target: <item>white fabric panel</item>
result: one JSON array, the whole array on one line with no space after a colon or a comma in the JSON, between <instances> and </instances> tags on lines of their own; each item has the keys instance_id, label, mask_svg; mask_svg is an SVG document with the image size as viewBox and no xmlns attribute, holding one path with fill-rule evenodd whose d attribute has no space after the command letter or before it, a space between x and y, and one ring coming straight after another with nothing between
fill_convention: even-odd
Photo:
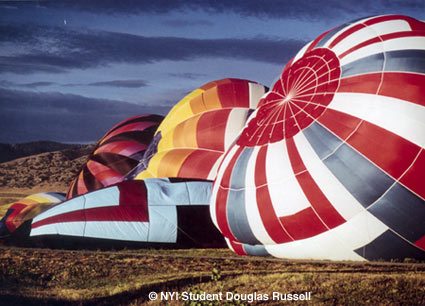
<instances>
[{"instance_id":1,"label":"white fabric panel","mask_svg":"<svg viewBox=\"0 0 425 306\"><path fill-rule=\"evenodd\" d=\"M84 209L84 204L85 200L83 196L80 196L75 198L57 205L40 214L33 219L33 223L37 222L44 219L54 216L65 213Z\"/></svg>"},{"instance_id":2,"label":"white fabric panel","mask_svg":"<svg viewBox=\"0 0 425 306\"><path fill-rule=\"evenodd\" d=\"M267 232L264 226L260 215L256 198L255 175L254 177L255 169L255 163L260 147L256 146L258 147L254 147L250 160L247 166L246 172L245 185L246 186L245 193L245 197L246 213L248 222L252 232L259 241L264 244L274 243L274 242Z\"/></svg>"},{"instance_id":3,"label":"white fabric panel","mask_svg":"<svg viewBox=\"0 0 425 306\"><path fill-rule=\"evenodd\" d=\"M119 191L118 187L114 186L112 187L111 187L95 191L86 194L82 196L84 196L86 200L85 205L85 209L92 208L101 207L114 206L118 206L119 204Z\"/></svg>"},{"instance_id":4,"label":"white fabric panel","mask_svg":"<svg viewBox=\"0 0 425 306\"><path fill-rule=\"evenodd\" d=\"M305 53L308 48L313 42L312 40L311 42L307 43L296 55L293 60L292 64L294 63L302 57Z\"/></svg>"},{"instance_id":5,"label":"white fabric panel","mask_svg":"<svg viewBox=\"0 0 425 306\"><path fill-rule=\"evenodd\" d=\"M384 52L384 48L382 42L377 42L358 49L350 53L341 59L340 60L340 65L343 66L354 61L376 54L379 54Z\"/></svg>"},{"instance_id":6,"label":"white fabric panel","mask_svg":"<svg viewBox=\"0 0 425 306\"><path fill-rule=\"evenodd\" d=\"M311 206L299 184L294 174L288 154L285 141L284 140L274 143L268 145L266 161L266 172L268 183L269 193L276 213L279 217L291 215Z\"/></svg>"},{"instance_id":7,"label":"white fabric panel","mask_svg":"<svg viewBox=\"0 0 425 306\"><path fill-rule=\"evenodd\" d=\"M225 138L224 145L226 151L232 144L240 133L245 124L248 113L248 109L238 108L234 108L236 109L232 109L230 113L226 123L225 134Z\"/></svg>"},{"instance_id":8,"label":"white fabric panel","mask_svg":"<svg viewBox=\"0 0 425 306\"><path fill-rule=\"evenodd\" d=\"M175 243L177 240L177 211L175 206L149 206L149 227L148 242L154 242Z\"/></svg>"},{"instance_id":9,"label":"white fabric panel","mask_svg":"<svg viewBox=\"0 0 425 306\"><path fill-rule=\"evenodd\" d=\"M170 206L195 204L200 205L209 205L209 204L211 194L212 182L179 182L173 183L166 179L149 178L144 180L147 189L149 206L161 206L168 205Z\"/></svg>"},{"instance_id":10,"label":"white fabric panel","mask_svg":"<svg viewBox=\"0 0 425 306\"><path fill-rule=\"evenodd\" d=\"M378 95L358 93L336 93L332 101L328 107L362 119L388 130L396 134L421 147L425 147L425 107L402 100L390 97Z\"/></svg>"},{"instance_id":11,"label":"white fabric panel","mask_svg":"<svg viewBox=\"0 0 425 306\"><path fill-rule=\"evenodd\" d=\"M410 26L406 21L402 20L392 20L390 21L382 22L368 26L357 31L351 34L342 40L336 45L331 49L338 55L344 52L360 43L378 36L401 31L407 31L411 30Z\"/></svg>"},{"instance_id":12,"label":"white fabric panel","mask_svg":"<svg viewBox=\"0 0 425 306\"><path fill-rule=\"evenodd\" d=\"M256 109L258 105L258 103L260 99L265 93L265 89L262 85L253 83L249 83L249 98L250 108L252 109Z\"/></svg>"},{"instance_id":13,"label":"white fabric panel","mask_svg":"<svg viewBox=\"0 0 425 306\"><path fill-rule=\"evenodd\" d=\"M366 46L355 51L342 58L340 62L341 66L345 65L356 60L375 54L384 52L409 49L424 50L425 48L425 38L421 37L402 37L400 38L396 38L384 41L385 42L379 42Z\"/></svg>"},{"instance_id":14,"label":"white fabric panel","mask_svg":"<svg viewBox=\"0 0 425 306\"><path fill-rule=\"evenodd\" d=\"M210 203L210 212L211 218L215 226L218 228L218 226L216 214L216 207L215 203L217 195L217 194L224 172L238 148L238 146L236 145L230 148L228 152L225 156L217 174L214 185L213 186Z\"/></svg>"},{"instance_id":15,"label":"white fabric panel","mask_svg":"<svg viewBox=\"0 0 425 306\"><path fill-rule=\"evenodd\" d=\"M83 236L85 223L84 221L80 221L76 222L68 222L49 224L41 226L31 230L30 236L48 235L52 235L59 234L57 235L79 236Z\"/></svg>"},{"instance_id":16,"label":"white fabric panel","mask_svg":"<svg viewBox=\"0 0 425 306\"><path fill-rule=\"evenodd\" d=\"M303 133L299 133L293 137L302 160L307 170L326 197L343 218L347 220L364 210L363 207L341 183L332 173L315 152L305 137Z\"/></svg>"},{"instance_id":17,"label":"white fabric panel","mask_svg":"<svg viewBox=\"0 0 425 306\"><path fill-rule=\"evenodd\" d=\"M225 241L229 249L235 253L235 251L231 244L229 239L227 238L225 238Z\"/></svg>"},{"instance_id":18,"label":"white fabric panel","mask_svg":"<svg viewBox=\"0 0 425 306\"><path fill-rule=\"evenodd\" d=\"M351 23L338 31L324 44L323 47L327 47L334 41L336 37L340 36L343 32L345 32L349 29L356 25L364 22L371 19L375 18L377 16L372 16L374 17L371 17L355 21L356 22Z\"/></svg>"},{"instance_id":19,"label":"white fabric panel","mask_svg":"<svg viewBox=\"0 0 425 306\"><path fill-rule=\"evenodd\" d=\"M284 244L276 245L270 245L266 246L267 251L273 256L281 258L308 259L350 260L366 260L353 251L363 246L374 240L388 229L383 223L365 210L356 216L339 226L333 229L313 237Z\"/></svg>"},{"instance_id":20,"label":"white fabric panel","mask_svg":"<svg viewBox=\"0 0 425 306\"><path fill-rule=\"evenodd\" d=\"M113 239L120 240L144 242L148 241L149 222L140 222L118 221L91 221L86 223L84 237L100 238L107 239Z\"/></svg>"}]
</instances>

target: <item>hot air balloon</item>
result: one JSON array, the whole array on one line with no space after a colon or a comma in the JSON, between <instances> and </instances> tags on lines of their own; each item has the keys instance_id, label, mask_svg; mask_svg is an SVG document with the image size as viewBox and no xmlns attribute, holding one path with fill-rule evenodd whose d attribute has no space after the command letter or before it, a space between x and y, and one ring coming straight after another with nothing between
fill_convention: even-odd
<instances>
[{"instance_id":1,"label":"hot air balloon","mask_svg":"<svg viewBox=\"0 0 425 306\"><path fill-rule=\"evenodd\" d=\"M98 142L93 152L80 172L71 184L67 194L67 199L117 183L123 180L128 173L137 165L143 156L156 130L163 118L161 115L142 115L129 118L117 124L102 137Z\"/></svg>"},{"instance_id":2,"label":"hot air balloon","mask_svg":"<svg viewBox=\"0 0 425 306\"><path fill-rule=\"evenodd\" d=\"M0 221L0 238L8 237L12 234L27 221L32 219L40 213L65 200L65 194L60 193L48 192L43 193L39 193L28 196L10 205L4 217Z\"/></svg>"},{"instance_id":3,"label":"hot air balloon","mask_svg":"<svg viewBox=\"0 0 425 306\"><path fill-rule=\"evenodd\" d=\"M115 185L84 194L76 197L52 208L37 216L33 220L30 236L34 238L42 236L46 239L60 237L60 245L66 244L66 237L77 237L80 246L92 245L102 240L113 246L115 242L125 241L147 245L156 245L174 247L210 247L225 246L224 239L212 223L209 213L209 203L212 183L204 181L176 182L165 179L146 179L121 182Z\"/></svg>"},{"instance_id":4,"label":"hot air balloon","mask_svg":"<svg viewBox=\"0 0 425 306\"><path fill-rule=\"evenodd\" d=\"M238 79L224 79L208 83L193 91L186 96L174 106L158 128L153 140L139 165L129 174L129 178L143 179L148 178L171 177L189 179L204 179L213 180L224 152L232 143L244 125L251 110L255 109L260 98L267 90L267 88L255 82Z\"/></svg>"},{"instance_id":5,"label":"hot air balloon","mask_svg":"<svg viewBox=\"0 0 425 306\"><path fill-rule=\"evenodd\" d=\"M263 98L236 142L226 153L214 184L211 203L212 219L234 251L240 254L265 255L287 258L350 260L403 259L408 257L425 260L425 23L406 16L388 15L365 18L351 22L324 33L302 48L285 67L278 80Z\"/></svg>"}]
</instances>

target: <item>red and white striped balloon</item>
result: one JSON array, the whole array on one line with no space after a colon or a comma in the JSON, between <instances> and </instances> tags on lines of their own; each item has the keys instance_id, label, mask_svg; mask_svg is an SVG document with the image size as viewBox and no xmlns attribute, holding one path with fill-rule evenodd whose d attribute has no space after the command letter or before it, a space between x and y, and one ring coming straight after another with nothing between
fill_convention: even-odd
<instances>
[{"instance_id":1,"label":"red and white striped balloon","mask_svg":"<svg viewBox=\"0 0 425 306\"><path fill-rule=\"evenodd\" d=\"M351 22L324 33L308 44L287 64L271 91L264 96L236 142L227 153L219 169L212 194L211 213L213 221L227 239L230 246L239 254L271 254L277 257L362 260L366 259L425 258L425 50L425 23L406 16L388 15L367 18Z\"/></svg>"}]
</instances>

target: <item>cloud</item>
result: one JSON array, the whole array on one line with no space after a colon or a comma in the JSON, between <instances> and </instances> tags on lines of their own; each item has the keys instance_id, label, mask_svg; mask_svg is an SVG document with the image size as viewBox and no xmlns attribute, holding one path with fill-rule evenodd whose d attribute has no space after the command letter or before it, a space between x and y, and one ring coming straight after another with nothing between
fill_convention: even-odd
<instances>
[{"instance_id":1,"label":"cloud","mask_svg":"<svg viewBox=\"0 0 425 306\"><path fill-rule=\"evenodd\" d=\"M0 80L0 87L17 87L34 89L35 88L48 86L58 84L55 82L49 82L45 81L26 83L18 83L12 82L5 80Z\"/></svg>"},{"instance_id":2,"label":"cloud","mask_svg":"<svg viewBox=\"0 0 425 306\"><path fill-rule=\"evenodd\" d=\"M191 73L188 72L184 73L169 73L168 75L173 77L186 79L195 80L201 78L203 78L207 76L207 74L197 73Z\"/></svg>"},{"instance_id":3,"label":"cloud","mask_svg":"<svg viewBox=\"0 0 425 306\"><path fill-rule=\"evenodd\" d=\"M46 72L56 73L63 72L73 69L84 69L101 66L105 66L115 63L150 63L165 60L177 61L190 60L203 57L240 59L279 64L286 62L306 42L298 40L280 40L261 37L246 39L198 39L175 37L150 37L103 31L85 31L67 30L57 27L47 27L27 25L13 26L9 25L2 30L4 36L0 35L0 41L5 41L13 44L17 50L30 50L23 53L4 55L0 57L0 68L1 72L23 73Z\"/></svg>"},{"instance_id":4,"label":"cloud","mask_svg":"<svg viewBox=\"0 0 425 306\"><path fill-rule=\"evenodd\" d=\"M186 27L203 26L211 26L214 24L210 21L206 20L190 20L184 19L186 20L180 19L170 19L165 21L164 20L163 24L169 26L174 27L178 27L182 28Z\"/></svg>"},{"instance_id":5,"label":"cloud","mask_svg":"<svg viewBox=\"0 0 425 306\"><path fill-rule=\"evenodd\" d=\"M90 98L78 95L66 94L55 92L32 92L0 88L0 142L13 143L40 140L50 140L66 142L84 142L97 140L113 125L131 116L146 113L166 114L170 107L163 104L151 106L138 105L120 101Z\"/></svg>"},{"instance_id":6,"label":"cloud","mask_svg":"<svg viewBox=\"0 0 425 306\"><path fill-rule=\"evenodd\" d=\"M90 83L87 85L92 86L102 86L117 87L134 88L138 88L145 87L149 84L146 81L142 80L113 80L111 81L107 81Z\"/></svg>"},{"instance_id":7,"label":"cloud","mask_svg":"<svg viewBox=\"0 0 425 306\"><path fill-rule=\"evenodd\" d=\"M88 83L73 83L63 84L62 86L68 87L83 86L91 86L108 87L112 87L133 88L139 88L148 86L148 82L144 80L113 80L109 81L104 81Z\"/></svg>"},{"instance_id":8,"label":"cloud","mask_svg":"<svg viewBox=\"0 0 425 306\"><path fill-rule=\"evenodd\" d=\"M287 0L283 1L267 0L234 0L230 1L222 0L193 0L189 1L185 0L162 1L142 0L125 0L121 1L107 0L92 0L90 1L79 0L75 1L46 1L39 4L47 7L71 9L99 14L99 13L115 15L118 14L141 14L145 13L164 14L173 11L203 11L211 13L227 13L231 12L245 16L264 17L280 19L284 18L325 19L333 18L333 16L344 16L351 13L371 15L369 14L382 14L404 10L423 10L425 5L423 0L380 0L376 1L364 0L348 1L332 0L322 1L300 0Z\"/></svg>"}]
</instances>

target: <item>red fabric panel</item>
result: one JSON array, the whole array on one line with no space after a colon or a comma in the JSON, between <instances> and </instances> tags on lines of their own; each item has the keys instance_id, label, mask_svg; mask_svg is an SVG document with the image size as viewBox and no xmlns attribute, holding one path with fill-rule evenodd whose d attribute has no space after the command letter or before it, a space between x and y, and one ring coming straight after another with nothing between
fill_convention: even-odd
<instances>
[{"instance_id":1,"label":"red fabric panel","mask_svg":"<svg viewBox=\"0 0 425 306\"><path fill-rule=\"evenodd\" d=\"M295 145L293 138L287 140L287 144L288 154L295 174L300 173L296 177L298 182L311 205L324 224L331 229L345 222L345 220L328 200L307 170L301 173L298 172L296 168L301 169L306 169L304 164ZM320 228L317 225L316 228ZM288 229L290 233L292 232Z\"/></svg>"},{"instance_id":2,"label":"red fabric panel","mask_svg":"<svg viewBox=\"0 0 425 306\"><path fill-rule=\"evenodd\" d=\"M356 132L347 139L361 120L357 118L335 110L328 109L324 115L318 121L330 130L341 139L346 141L346 142L391 176L397 181L412 163L421 148L399 136L366 121L362 122Z\"/></svg>"},{"instance_id":3,"label":"red fabric panel","mask_svg":"<svg viewBox=\"0 0 425 306\"><path fill-rule=\"evenodd\" d=\"M22 210L27 207L27 205L19 203L15 203L9 207L7 211L12 210L12 212L7 218L5 221L5 225L11 234L12 233L13 233L21 223L22 222L16 222L15 218L19 215Z\"/></svg>"},{"instance_id":4,"label":"red fabric panel","mask_svg":"<svg viewBox=\"0 0 425 306\"><path fill-rule=\"evenodd\" d=\"M158 124L157 122L134 122L136 123L127 124L105 135L105 136L101 141L102 143L108 139L109 139L117 135L121 134L125 132L134 131L142 131L145 129Z\"/></svg>"},{"instance_id":5,"label":"red fabric panel","mask_svg":"<svg viewBox=\"0 0 425 306\"><path fill-rule=\"evenodd\" d=\"M337 92L354 92L363 93L376 94L382 77L382 73L369 73L366 74L355 76L345 78L341 78L339 87Z\"/></svg>"},{"instance_id":6,"label":"red fabric panel","mask_svg":"<svg viewBox=\"0 0 425 306\"><path fill-rule=\"evenodd\" d=\"M340 87L339 87L338 92L354 92L375 94L381 81L382 74L383 76L383 82L378 95L387 96L407 101L424 106L425 106L425 86L422 85L425 83L425 75L419 74L399 72L386 72L384 73L373 73L345 78L341 79ZM400 88L400 84L403 84L402 89Z\"/></svg>"},{"instance_id":7,"label":"red fabric panel","mask_svg":"<svg viewBox=\"0 0 425 306\"><path fill-rule=\"evenodd\" d=\"M103 152L112 153L118 154L126 156L130 156L134 154L135 153L143 151L147 148L147 144L139 143L135 141L128 140L126 141L116 141L103 145L96 150L94 154L98 154Z\"/></svg>"},{"instance_id":8,"label":"red fabric panel","mask_svg":"<svg viewBox=\"0 0 425 306\"><path fill-rule=\"evenodd\" d=\"M424 199L425 199L425 153L423 149L422 149L414 163L411 167L406 173L400 180L401 183Z\"/></svg>"},{"instance_id":9,"label":"red fabric panel","mask_svg":"<svg viewBox=\"0 0 425 306\"><path fill-rule=\"evenodd\" d=\"M92 160L91 160L87 162L87 167L96 179L100 182L105 186L110 185L116 183L122 179L123 175L103 165Z\"/></svg>"},{"instance_id":10,"label":"red fabric panel","mask_svg":"<svg viewBox=\"0 0 425 306\"><path fill-rule=\"evenodd\" d=\"M282 223L294 239L296 240L308 238L319 234L326 231L327 229L320 220L315 213L311 207L309 207L290 216L280 217Z\"/></svg>"},{"instance_id":11,"label":"red fabric panel","mask_svg":"<svg viewBox=\"0 0 425 306\"><path fill-rule=\"evenodd\" d=\"M230 244L236 254L239 255L244 256L242 255L247 255L247 254L244 249L242 244L241 244L233 241L229 241Z\"/></svg>"},{"instance_id":12,"label":"red fabric panel","mask_svg":"<svg viewBox=\"0 0 425 306\"><path fill-rule=\"evenodd\" d=\"M202 150L198 150L192 152L184 161L180 168L178 173L178 177L185 177L203 179L207 179L208 175L216 162L223 154L219 152L214 152Z\"/></svg>"},{"instance_id":13,"label":"red fabric panel","mask_svg":"<svg viewBox=\"0 0 425 306\"><path fill-rule=\"evenodd\" d=\"M417 241L416 240L415 245L419 247L420 248L425 251L425 235Z\"/></svg>"},{"instance_id":14,"label":"red fabric panel","mask_svg":"<svg viewBox=\"0 0 425 306\"><path fill-rule=\"evenodd\" d=\"M248 82L241 80L232 79L229 83L224 84L220 84L217 88L220 102L223 108L230 107L249 107L249 87Z\"/></svg>"},{"instance_id":15,"label":"red fabric panel","mask_svg":"<svg viewBox=\"0 0 425 306\"><path fill-rule=\"evenodd\" d=\"M201 115L198 122L197 129L196 137L197 143L199 148L206 148L219 151L224 152L224 147L226 127L229 116L231 109L220 110L207 112Z\"/></svg>"},{"instance_id":16,"label":"red fabric panel","mask_svg":"<svg viewBox=\"0 0 425 306\"><path fill-rule=\"evenodd\" d=\"M255 168L255 185L257 186L256 195L256 200L261 219L264 226L267 232L272 239L277 243L281 243L288 242L293 240L282 225L278 217L275 212L269 192L267 184L266 169L266 162L267 146L262 146L258 153Z\"/></svg>"},{"instance_id":17,"label":"red fabric panel","mask_svg":"<svg viewBox=\"0 0 425 306\"><path fill-rule=\"evenodd\" d=\"M386 41L392 39L404 37L412 37L425 36L425 33L408 31L402 31L404 32L399 32L387 34L367 40L357 45L356 45L342 53L339 57L341 59L347 55L359 49L369 45L383 41Z\"/></svg>"}]
</instances>

